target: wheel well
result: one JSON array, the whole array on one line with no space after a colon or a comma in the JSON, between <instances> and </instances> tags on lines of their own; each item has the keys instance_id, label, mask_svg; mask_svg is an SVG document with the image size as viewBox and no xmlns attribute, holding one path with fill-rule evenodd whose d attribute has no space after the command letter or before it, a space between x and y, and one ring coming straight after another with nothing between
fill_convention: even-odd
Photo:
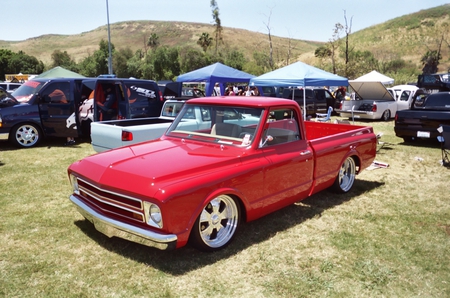
<instances>
[{"instance_id":1,"label":"wheel well","mask_svg":"<svg viewBox=\"0 0 450 298\"><path fill-rule=\"evenodd\" d=\"M356 169L356 173L359 173L360 171L361 162L360 158L356 155L352 155L351 157L355 162Z\"/></svg>"},{"instance_id":2,"label":"wheel well","mask_svg":"<svg viewBox=\"0 0 450 298\"><path fill-rule=\"evenodd\" d=\"M242 222L246 222L247 220L247 211L243 202L240 197L236 196L238 195L230 194L226 194L229 196L236 200L236 201L239 205L241 212L241 220Z\"/></svg>"}]
</instances>

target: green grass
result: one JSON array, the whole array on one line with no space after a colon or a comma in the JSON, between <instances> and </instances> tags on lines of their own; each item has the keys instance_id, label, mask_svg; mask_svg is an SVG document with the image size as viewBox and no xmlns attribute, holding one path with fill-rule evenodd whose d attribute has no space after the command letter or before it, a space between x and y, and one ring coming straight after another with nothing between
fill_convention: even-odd
<instances>
[{"instance_id":1,"label":"green grass","mask_svg":"<svg viewBox=\"0 0 450 298\"><path fill-rule=\"evenodd\" d=\"M0 297L450 297L450 227L449 186L450 170L439 164L441 153L438 145L433 142L419 142L410 146L395 136L392 122L356 122L374 127L375 132L384 132L382 140L391 143L378 151L377 160L389 163L389 168L365 171L358 176L352 191L344 195L338 195L325 191L254 222L243 224L234 242L227 249L211 254L200 252L189 247L167 252L145 247L119 239L110 239L96 231L91 224L85 221L68 199L71 191L66 171L69 164L94 152L88 142L80 142L74 147L62 147L64 140L47 140L38 148L16 150L5 142L0 142L0 292Z\"/></svg>"}]
</instances>

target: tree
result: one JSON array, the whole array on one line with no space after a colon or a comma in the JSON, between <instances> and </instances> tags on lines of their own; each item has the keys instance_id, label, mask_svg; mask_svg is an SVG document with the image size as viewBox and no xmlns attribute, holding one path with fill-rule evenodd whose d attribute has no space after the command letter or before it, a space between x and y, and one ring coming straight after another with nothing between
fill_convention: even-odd
<instances>
[{"instance_id":1,"label":"tree","mask_svg":"<svg viewBox=\"0 0 450 298\"><path fill-rule=\"evenodd\" d=\"M59 66L63 67L72 71L78 72L78 68L75 62L66 51L62 52L61 50L55 50L51 55L52 62L51 67L53 68Z\"/></svg>"},{"instance_id":2,"label":"tree","mask_svg":"<svg viewBox=\"0 0 450 298\"><path fill-rule=\"evenodd\" d=\"M438 70L439 61L442 59L440 52L436 50L431 50L433 51L428 50L424 56L422 56L421 61L423 65L422 72L423 70L423 74L427 74L436 73Z\"/></svg>"},{"instance_id":3,"label":"tree","mask_svg":"<svg viewBox=\"0 0 450 298\"><path fill-rule=\"evenodd\" d=\"M332 70L335 75L337 72L336 61L337 49L339 48L341 40L340 39L340 33L343 29L344 28L340 23L336 23L334 28L332 37L329 41L328 44L330 51L330 56L332 64Z\"/></svg>"},{"instance_id":4,"label":"tree","mask_svg":"<svg viewBox=\"0 0 450 298\"><path fill-rule=\"evenodd\" d=\"M133 72L129 71L127 62L133 57L133 53L131 49L128 46L127 48L116 51L113 59L113 63L116 76L118 77L125 78L134 76Z\"/></svg>"},{"instance_id":5,"label":"tree","mask_svg":"<svg viewBox=\"0 0 450 298\"><path fill-rule=\"evenodd\" d=\"M103 74L107 74L108 72L108 65L109 51L108 42L102 39L99 44L99 50L95 51L94 54L95 68L96 76ZM115 49L113 44L111 44L111 51L113 54Z\"/></svg>"},{"instance_id":6,"label":"tree","mask_svg":"<svg viewBox=\"0 0 450 298\"><path fill-rule=\"evenodd\" d=\"M210 65L210 61L206 55L200 51L191 47L185 47L180 49L179 53L180 69L180 73L186 73L206 66Z\"/></svg>"},{"instance_id":7,"label":"tree","mask_svg":"<svg viewBox=\"0 0 450 298\"><path fill-rule=\"evenodd\" d=\"M204 32L200 37L197 42L197 44L201 47L205 53L210 46L211 46L213 39L213 38L209 36L209 34Z\"/></svg>"},{"instance_id":8,"label":"tree","mask_svg":"<svg viewBox=\"0 0 450 298\"><path fill-rule=\"evenodd\" d=\"M234 50L229 53L228 54L225 61L225 64L229 66L239 70L243 70L246 60L243 53L237 50Z\"/></svg>"},{"instance_id":9,"label":"tree","mask_svg":"<svg viewBox=\"0 0 450 298\"><path fill-rule=\"evenodd\" d=\"M215 37L215 53L217 56L218 52L218 44L222 42L223 40L222 33L223 29L221 25L221 21L219 17L219 9L216 1L215 0L211 0L210 5L212 9L212 14L215 24L215 31L214 29Z\"/></svg>"},{"instance_id":10,"label":"tree","mask_svg":"<svg viewBox=\"0 0 450 298\"><path fill-rule=\"evenodd\" d=\"M152 49L156 49L159 45L160 44L158 35L156 33L152 33L148 40L147 45L148 46Z\"/></svg>"},{"instance_id":11,"label":"tree","mask_svg":"<svg viewBox=\"0 0 450 298\"><path fill-rule=\"evenodd\" d=\"M38 74L42 73L44 69L44 65L42 61L38 61L36 57L25 54L23 51L19 51L18 53L13 55L9 61L9 70L13 73L19 73Z\"/></svg>"},{"instance_id":12,"label":"tree","mask_svg":"<svg viewBox=\"0 0 450 298\"><path fill-rule=\"evenodd\" d=\"M273 51L273 47L271 33L270 24L270 20L272 12L272 10L271 8L267 23L264 23L268 31L269 49L269 64L270 70L273 70L274 68Z\"/></svg>"}]
</instances>

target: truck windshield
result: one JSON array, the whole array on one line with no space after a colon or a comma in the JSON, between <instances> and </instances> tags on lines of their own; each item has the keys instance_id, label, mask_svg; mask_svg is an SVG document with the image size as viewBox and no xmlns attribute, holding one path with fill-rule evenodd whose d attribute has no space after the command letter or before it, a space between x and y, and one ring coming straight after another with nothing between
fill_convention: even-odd
<instances>
[{"instance_id":1,"label":"truck windshield","mask_svg":"<svg viewBox=\"0 0 450 298\"><path fill-rule=\"evenodd\" d=\"M258 126L262 119L264 109L260 108L249 108L226 106L185 104L180 113L168 130L166 134L171 136L185 138L194 139L202 141L241 146L247 146L252 143Z\"/></svg>"},{"instance_id":2,"label":"truck windshield","mask_svg":"<svg viewBox=\"0 0 450 298\"><path fill-rule=\"evenodd\" d=\"M26 103L30 100L35 93L39 92L39 91L45 83L46 82L42 82L30 80L23 84L17 89L12 93L13 95L19 102Z\"/></svg>"}]
</instances>

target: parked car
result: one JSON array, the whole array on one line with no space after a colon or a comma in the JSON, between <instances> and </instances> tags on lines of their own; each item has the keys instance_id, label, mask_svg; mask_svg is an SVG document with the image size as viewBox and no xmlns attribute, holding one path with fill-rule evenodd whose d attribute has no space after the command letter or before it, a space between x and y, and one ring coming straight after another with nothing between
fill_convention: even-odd
<instances>
[{"instance_id":1,"label":"parked car","mask_svg":"<svg viewBox=\"0 0 450 298\"><path fill-rule=\"evenodd\" d=\"M228 96L196 98L187 101L165 134L159 139L119 148L89 156L69 166L68 173L73 189L70 199L85 218L94 224L96 229L109 237L118 237L163 250L179 248L189 243L200 250L211 251L223 248L231 242L243 221L251 221L326 189L330 188L339 193L346 193L351 190L357 174L372 164L376 154L377 141L372 127L343 124L323 123L303 120L299 106L295 101L277 98ZM193 126L192 116L198 109L204 122Z\"/></svg>"},{"instance_id":2,"label":"parked car","mask_svg":"<svg viewBox=\"0 0 450 298\"><path fill-rule=\"evenodd\" d=\"M105 100L104 87L109 85L116 95L117 100L111 108L111 112L116 118L127 119L140 118L154 116L159 116L164 100L155 81L130 79L66 78L40 78L27 81L11 94L18 100L14 106L0 108L0 140L8 140L16 146L22 148L29 148L35 146L45 137L90 137L90 122L101 120L101 112L97 105Z\"/></svg>"},{"instance_id":3,"label":"parked car","mask_svg":"<svg viewBox=\"0 0 450 298\"><path fill-rule=\"evenodd\" d=\"M394 129L396 136L402 138L406 143L418 139L436 139L439 134L437 130L440 125L450 125L450 92L437 92L439 93L425 94L417 94L414 98L412 108L409 110L398 111L396 116Z\"/></svg>"},{"instance_id":4,"label":"parked car","mask_svg":"<svg viewBox=\"0 0 450 298\"><path fill-rule=\"evenodd\" d=\"M355 99L341 101L341 105L338 111L341 117L377 120L387 121L395 117L397 110L397 103L393 96L381 82L369 81L371 82L357 81L349 81L349 85L355 94Z\"/></svg>"},{"instance_id":5,"label":"parked car","mask_svg":"<svg viewBox=\"0 0 450 298\"><path fill-rule=\"evenodd\" d=\"M330 106L334 109L339 108L339 101L332 95L330 91L324 88L316 87L308 87L304 88L283 88L282 98L288 99L292 99L295 101L303 108L304 104L304 93L306 96L306 115L311 116L316 116L317 113L327 113L328 109Z\"/></svg>"},{"instance_id":6,"label":"parked car","mask_svg":"<svg viewBox=\"0 0 450 298\"><path fill-rule=\"evenodd\" d=\"M19 83L3 82L0 82L0 87L2 88L9 93L12 93L23 84Z\"/></svg>"},{"instance_id":7,"label":"parked car","mask_svg":"<svg viewBox=\"0 0 450 298\"><path fill-rule=\"evenodd\" d=\"M169 99L165 101L160 117L154 117L134 119L127 119L91 122L91 142L93 149L97 152L101 152L119 147L132 145L140 142L152 140L161 137L181 110L186 100ZM190 120L195 121L196 125L202 121L198 114L197 117Z\"/></svg>"},{"instance_id":8,"label":"parked car","mask_svg":"<svg viewBox=\"0 0 450 298\"><path fill-rule=\"evenodd\" d=\"M387 88L387 89L392 95L396 101L397 103L397 111L401 110L410 109L415 95L420 93L421 94L426 94L427 92L423 89L421 89L414 85L398 85L391 87Z\"/></svg>"}]
</instances>

